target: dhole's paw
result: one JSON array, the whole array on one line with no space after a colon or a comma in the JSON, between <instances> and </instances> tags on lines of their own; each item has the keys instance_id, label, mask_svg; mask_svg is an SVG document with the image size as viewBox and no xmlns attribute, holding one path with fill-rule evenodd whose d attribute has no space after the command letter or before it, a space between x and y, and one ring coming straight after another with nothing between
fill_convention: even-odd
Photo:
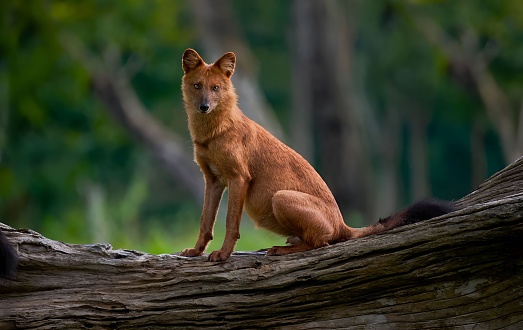
<instances>
[{"instance_id":1,"label":"dhole's paw","mask_svg":"<svg viewBox=\"0 0 523 330\"><path fill-rule=\"evenodd\" d=\"M214 262L224 261L228 259L231 253L226 253L220 250L216 250L211 253L208 258L209 261Z\"/></svg>"},{"instance_id":2,"label":"dhole's paw","mask_svg":"<svg viewBox=\"0 0 523 330\"><path fill-rule=\"evenodd\" d=\"M274 246L268 250L266 254L268 256L276 256L288 254L287 250L285 246Z\"/></svg>"},{"instance_id":3,"label":"dhole's paw","mask_svg":"<svg viewBox=\"0 0 523 330\"><path fill-rule=\"evenodd\" d=\"M186 248L188 249L184 249L180 254L182 256L188 257L192 257L201 256L203 253L203 251L201 252L196 249L192 248Z\"/></svg>"},{"instance_id":4,"label":"dhole's paw","mask_svg":"<svg viewBox=\"0 0 523 330\"><path fill-rule=\"evenodd\" d=\"M285 246L275 246L268 250L267 255L270 256L280 256L298 252L308 251L314 248L306 243L300 242L299 243L295 245ZM327 245L329 244L324 244Z\"/></svg>"}]
</instances>

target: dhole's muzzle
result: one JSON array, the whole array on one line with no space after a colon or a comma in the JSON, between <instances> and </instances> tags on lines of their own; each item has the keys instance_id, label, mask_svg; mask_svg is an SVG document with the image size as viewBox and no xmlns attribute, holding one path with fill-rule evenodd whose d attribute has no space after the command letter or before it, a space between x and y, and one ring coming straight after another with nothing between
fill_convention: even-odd
<instances>
[{"instance_id":1,"label":"dhole's muzzle","mask_svg":"<svg viewBox=\"0 0 523 330\"><path fill-rule=\"evenodd\" d=\"M211 112L210 103L207 99L202 100L202 101L197 109L198 112L203 114L207 114L207 113Z\"/></svg>"}]
</instances>

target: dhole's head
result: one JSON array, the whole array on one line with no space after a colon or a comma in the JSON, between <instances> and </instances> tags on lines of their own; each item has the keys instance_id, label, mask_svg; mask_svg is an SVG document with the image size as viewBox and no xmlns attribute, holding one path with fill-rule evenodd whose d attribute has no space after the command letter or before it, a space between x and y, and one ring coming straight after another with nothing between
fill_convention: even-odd
<instances>
[{"instance_id":1,"label":"dhole's head","mask_svg":"<svg viewBox=\"0 0 523 330\"><path fill-rule=\"evenodd\" d=\"M182 66L184 71L184 75L182 81L182 89L185 106L188 112L193 110L205 115L222 105L231 106L231 102L236 104L236 95L230 79L234 71L236 59L235 54L231 52L226 53L213 64L206 64L196 51L192 49L187 49L184 53L182 59Z\"/></svg>"}]
</instances>

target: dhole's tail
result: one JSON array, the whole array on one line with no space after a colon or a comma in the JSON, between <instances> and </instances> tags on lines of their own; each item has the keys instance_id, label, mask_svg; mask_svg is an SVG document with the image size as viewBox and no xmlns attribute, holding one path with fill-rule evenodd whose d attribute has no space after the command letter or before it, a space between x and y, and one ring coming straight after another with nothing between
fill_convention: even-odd
<instances>
[{"instance_id":1,"label":"dhole's tail","mask_svg":"<svg viewBox=\"0 0 523 330\"><path fill-rule=\"evenodd\" d=\"M16 272L18 261L18 257L16 252L7 239L4 233L0 229L0 277L9 278L13 278Z\"/></svg>"},{"instance_id":2,"label":"dhole's tail","mask_svg":"<svg viewBox=\"0 0 523 330\"><path fill-rule=\"evenodd\" d=\"M456 210L455 204L452 202L433 199L426 199L416 203L397 213L388 217L381 219L375 224L359 229L355 237L361 237L379 233L397 227L418 222L447 214Z\"/></svg>"}]
</instances>

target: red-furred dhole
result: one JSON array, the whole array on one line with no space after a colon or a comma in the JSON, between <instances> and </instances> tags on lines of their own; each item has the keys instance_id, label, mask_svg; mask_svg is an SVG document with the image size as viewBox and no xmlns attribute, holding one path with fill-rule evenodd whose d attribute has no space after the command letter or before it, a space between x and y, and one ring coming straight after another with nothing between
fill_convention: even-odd
<instances>
[{"instance_id":1,"label":"red-furred dhole","mask_svg":"<svg viewBox=\"0 0 523 330\"><path fill-rule=\"evenodd\" d=\"M318 248L342 241L375 233L410 222L418 221L427 215L422 215L419 220L411 217L412 211L424 214L428 208L431 217L449 212L451 207L439 202L426 201L363 229L353 229L345 224L335 199L326 184L310 164L295 151L280 141L259 125L245 116L239 108L237 95L231 81L237 57L231 52L225 54L213 64L206 64L195 50L189 48L183 53L182 64L184 74L182 81L183 98L190 132L194 147L194 157L203 174L205 185L204 203L200 223L200 230L195 247L182 251L182 256L199 256L203 254L213 236L213 229L220 201L224 190L228 188L228 203L225 238L221 249L209 254L209 261L222 261L229 258L240 235L240 220L244 209L257 226L290 238L287 246L275 246L268 250L267 255L281 255Z\"/></svg>"}]
</instances>

